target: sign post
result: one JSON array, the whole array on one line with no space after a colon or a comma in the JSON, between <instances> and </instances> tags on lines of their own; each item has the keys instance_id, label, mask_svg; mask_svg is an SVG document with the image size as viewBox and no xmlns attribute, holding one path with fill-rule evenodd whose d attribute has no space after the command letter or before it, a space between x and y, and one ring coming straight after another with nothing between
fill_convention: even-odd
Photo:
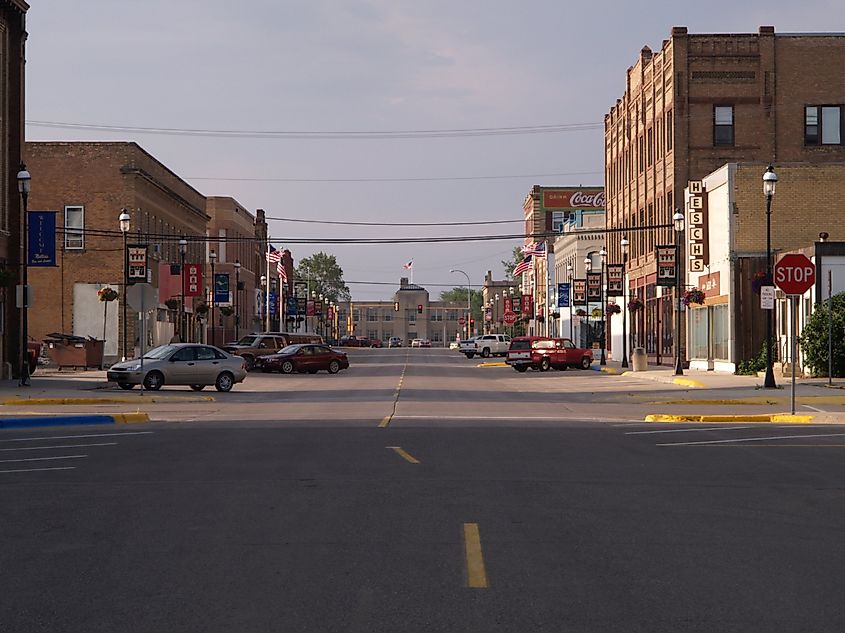
<instances>
[{"instance_id":1,"label":"sign post","mask_svg":"<svg viewBox=\"0 0 845 633\"><path fill-rule=\"evenodd\" d=\"M812 261L802 254L787 254L776 263L773 270L775 285L790 296L791 310L790 326L791 332L790 358L791 364L791 412L794 416L796 407L795 400L797 349L796 333L798 298L813 286L816 280L816 268Z\"/></svg>"}]
</instances>

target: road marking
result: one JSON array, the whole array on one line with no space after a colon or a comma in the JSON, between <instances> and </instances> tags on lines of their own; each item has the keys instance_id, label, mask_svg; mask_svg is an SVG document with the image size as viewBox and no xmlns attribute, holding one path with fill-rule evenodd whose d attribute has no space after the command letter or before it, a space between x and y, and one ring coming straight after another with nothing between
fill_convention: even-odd
<instances>
[{"instance_id":1,"label":"road marking","mask_svg":"<svg viewBox=\"0 0 845 633\"><path fill-rule=\"evenodd\" d=\"M754 428L747 426L742 426L738 427L717 427L697 428L675 429L656 430L644 431L626 432L625 435L640 434L678 433L681 432L718 431L736 430L743 429Z\"/></svg>"},{"instance_id":2,"label":"road marking","mask_svg":"<svg viewBox=\"0 0 845 633\"><path fill-rule=\"evenodd\" d=\"M823 410L809 405L804 404L803 406L807 408L815 411L821 413L825 413L827 412Z\"/></svg>"},{"instance_id":3,"label":"road marking","mask_svg":"<svg viewBox=\"0 0 845 633\"><path fill-rule=\"evenodd\" d=\"M392 418L392 416L385 416L379 424L379 428L384 428L388 426Z\"/></svg>"},{"instance_id":4,"label":"road marking","mask_svg":"<svg viewBox=\"0 0 845 633\"><path fill-rule=\"evenodd\" d=\"M468 588L489 588L481 547L479 528L477 523L464 523L464 537L467 577Z\"/></svg>"},{"instance_id":5,"label":"road marking","mask_svg":"<svg viewBox=\"0 0 845 633\"><path fill-rule=\"evenodd\" d=\"M147 431L145 432L124 432L114 433L92 434L81 435L59 436L52 436L46 435L38 437L4 439L3 438L0 442L36 441L42 440L61 439L84 438L104 437L115 436L129 436L136 435L153 434L153 431Z\"/></svg>"},{"instance_id":6,"label":"road marking","mask_svg":"<svg viewBox=\"0 0 845 633\"><path fill-rule=\"evenodd\" d=\"M826 437L840 437L845 436L845 433L840 433L836 434L814 434L779 436L758 437L734 439L689 442L681 443L673 443L657 444L657 446L687 446L702 445L730 443L749 442L756 442L787 439Z\"/></svg>"},{"instance_id":7,"label":"road marking","mask_svg":"<svg viewBox=\"0 0 845 633\"><path fill-rule=\"evenodd\" d=\"M13 451L34 450L69 448L108 446L113 446L117 445L116 441L111 443L97 443L91 444L69 445L53 445L34 447L21 447L0 449L3 452Z\"/></svg>"},{"instance_id":8,"label":"road marking","mask_svg":"<svg viewBox=\"0 0 845 633\"><path fill-rule=\"evenodd\" d=\"M420 462L406 451L400 447L396 446L388 446L384 448L392 449L394 451L404 459L410 463L415 464L419 464Z\"/></svg>"},{"instance_id":9,"label":"road marking","mask_svg":"<svg viewBox=\"0 0 845 633\"><path fill-rule=\"evenodd\" d=\"M752 446L756 448L763 447L778 447L801 448L845 448L845 444L755 444ZM709 447L735 448L744 446L740 444L723 444L721 445L712 445Z\"/></svg>"},{"instance_id":10,"label":"road marking","mask_svg":"<svg viewBox=\"0 0 845 633\"><path fill-rule=\"evenodd\" d=\"M75 467L54 467L50 468L41 468L27 469L5 470L0 470L0 473L14 473L31 472L46 471L69 470L77 468Z\"/></svg>"},{"instance_id":11,"label":"road marking","mask_svg":"<svg viewBox=\"0 0 845 633\"><path fill-rule=\"evenodd\" d=\"M40 461L50 460L69 459L86 458L88 455L70 455L68 456L42 457L34 458L24 458L16 459L0 460L0 463L25 462Z\"/></svg>"}]
</instances>

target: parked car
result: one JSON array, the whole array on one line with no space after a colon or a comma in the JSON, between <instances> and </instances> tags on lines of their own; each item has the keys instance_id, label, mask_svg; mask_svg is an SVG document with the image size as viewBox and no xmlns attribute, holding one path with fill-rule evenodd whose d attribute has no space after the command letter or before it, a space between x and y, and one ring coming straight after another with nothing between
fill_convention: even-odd
<instances>
[{"instance_id":1,"label":"parked car","mask_svg":"<svg viewBox=\"0 0 845 633\"><path fill-rule=\"evenodd\" d=\"M341 337L340 342L340 346L353 347L377 348L382 346L381 340L376 339L372 339L365 337L360 337L351 335Z\"/></svg>"},{"instance_id":2,"label":"parked car","mask_svg":"<svg viewBox=\"0 0 845 633\"><path fill-rule=\"evenodd\" d=\"M513 339L505 362L519 372L524 372L531 368L546 371L551 368L564 370L568 367L580 367L584 369L589 369L593 360L593 351L588 348L577 348L569 338L555 338L537 336L519 337Z\"/></svg>"},{"instance_id":3,"label":"parked car","mask_svg":"<svg viewBox=\"0 0 845 633\"><path fill-rule=\"evenodd\" d=\"M257 358L265 355L272 354L291 344L323 343L321 335L309 333L267 332L265 333L254 333L243 337L235 343L228 343L223 348L226 352L243 357L248 371L255 367Z\"/></svg>"},{"instance_id":4,"label":"parked car","mask_svg":"<svg viewBox=\"0 0 845 633\"><path fill-rule=\"evenodd\" d=\"M449 350L459 350L460 346L460 342L458 341L451 341L449 344Z\"/></svg>"},{"instance_id":5,"label":"parked car","mask_svg":"<svg viewBox=\"0 0 845 633\"><path fill-rule=\"evenodd\" d=\"M288 346L277 353L259 358L256 363L262 372L278 372L288 374L295 372L316 374L321 369L333 374L350 366L346 354L332 349L325 345L297 344Z\"/></svg>"},{"instance_id":6,"label":"parked car","mask_svg":"<svg viewBox=\"0 0 845 633\"><path fill-rule=\"evenodd\" d=\"M410 347L415 348L421 347L421 339L417 338L413 339L410 344Z\"/></svg>"},{"instance_id":7,"label":"parked car","mask_svg":"<svg viewBox=\"0 0 845 633\"><path fill-rule=\"evenodd\" d=\"M402 347L402 339L399 337L394 336L389 339L388 344L388 348L401 347Z\"/></svg>"},{"instance_id":8,"label":"parked car","mask_svg":"<svg viewBox=\"0 0 845 633\"><path fill-rule=\"evenodd\" d=\"M201 391L205 386L214 385L218 391L227 392L231 390L234 384L241 382L246 378L247 372L244 359L227 353L215 347L198 344L170 344L157 347L147 352L142 359L135 359L115 364L107 371L107 381L117 383L122 389L132 389L135 385L142 384L146 390L156 391L165 385L187 385L196 391Z\"/></svg>"},{"instance_id":9,"label":"parked car","mask_svg":"<svg viewBox=\"0 0 845 633\"><path fill-rule=\"evenodd\" d=\"M424 348L431 348L431 341L428 339L419 339L419 347Z\"/></svg>"},{"instance_id":10,"label":"parked car","mask_svg":"<svg viewBox=\"0 0 845 633\"><path fill-rule=\"evenodd\" d=\"M488 334L475 337L461 342L459 350L463 353L471 360L477 353L485 358L492 356L505 356L508 352L511 342L511 337L503 334Z\"/></svg>"}]
</instances>

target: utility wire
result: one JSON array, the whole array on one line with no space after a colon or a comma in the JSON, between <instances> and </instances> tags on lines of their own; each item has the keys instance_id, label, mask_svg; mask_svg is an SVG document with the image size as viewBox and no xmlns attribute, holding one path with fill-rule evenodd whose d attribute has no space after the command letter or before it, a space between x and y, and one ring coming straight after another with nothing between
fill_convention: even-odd
<instances>
[{"instance_id":1,"label":"utility wire","mask_svg":"<svg viewBox=\"0 0 845 633\"><path fill-rule=\"evenodd\" d=\"M362 221L335 221L277 217L267 216L267 220L300 223L339 225L362 226L397 227L418 227L441 226L465 226L486 225L516 223L524 223L524 220L498 220L478 221L415 223L416 222L400 223L366 222Z\"/></svg>"},{"instance_id":2,"label":"utility wire","mask_svg":"<svg viewBox=\"0 0 845 633\"><path fill-rule=\"evenodd\" d=\"M494 180L535 178L543 178L573 176L603 175L605 171L597 170L598 171L565 172L534 174L506 175L451 176L441 177L372 177L350 178L286 178L234 177L185 177L185 180L210 181L255 182L302 183L364 183L397 182L426 182Z\"/></svg>"}]
</instances>

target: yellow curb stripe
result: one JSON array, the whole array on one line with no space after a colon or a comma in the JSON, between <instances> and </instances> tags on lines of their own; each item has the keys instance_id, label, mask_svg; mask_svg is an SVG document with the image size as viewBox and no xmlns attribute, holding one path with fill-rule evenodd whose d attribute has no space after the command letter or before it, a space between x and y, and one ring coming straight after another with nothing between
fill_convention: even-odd
<instances>
[{"instance_id":1,"label":"yellow curb stripe","mask_svg":"<svg viewBox=\"0 0 845 633\"><path fill-rule=\"evenodd\" d=\"M420 464L420 461L415 458L406 451L400 447L396 446L389 446L385 448L391 449L397 454L410 463L415 464Z\"/></svg>"},{"instance_id":2,"label":"yellow curb stripe","mask_svg":"<svg viewBox=\"0 0 845 633\"><path fill-rule=\"evenodd\" d=\"M147 413L139 412L134 412L136 413L114 414L113 417L116 424L132 424L149 422L150 418Z\"/></svg>"},{"instance_id":3,"label":"yellow curb stripe","mask_svg":"<svg viewBox=\"0 0 845 633\"><path fill-rule=\"evenodd\" d=\"M706 386L701 382L693 379L685 378L679 378L677 377L672 380L673 384L684 386L692 388L703 388Z\"/></svg>"},{"instance_id":4,"label":"yellow curb stripe","mask_svg":"<svg viewBox=\"0 0 845 633\"><path fill-rule=\"evenodd\" d=\"M468 587L473 588L488 588L489 584L483 559L480 538L479 528L477 523L466 523L463 525L464 531L465 559L466 559L467 581Z\"/></svg>"},{"instance_id":5,"label":"yellow curb stripe","mask_svg":"<svg viewBox=\"0 0 845 633\"><path fill-rule=\"evenodd\" d=\"M509 365L505 362L483 362L476 365L476 367L484 368L485 367L508 367Z\"/></svg>"},{"instance_id":6,"label":"yellow curb stripe","mask_svg":"<svg viewBox=\"0 0 845 633\"><path fill-rule=\"evenodd\" d=\"M682 415L660 414L651 414L644 417L645 422L675 423L694 422L707 422L712 423L723 422L727 423L746 422L779 423L804 424L813 421L814 416L810 415L772 414L746 415Z\"/></svg>"}]
</instances>

